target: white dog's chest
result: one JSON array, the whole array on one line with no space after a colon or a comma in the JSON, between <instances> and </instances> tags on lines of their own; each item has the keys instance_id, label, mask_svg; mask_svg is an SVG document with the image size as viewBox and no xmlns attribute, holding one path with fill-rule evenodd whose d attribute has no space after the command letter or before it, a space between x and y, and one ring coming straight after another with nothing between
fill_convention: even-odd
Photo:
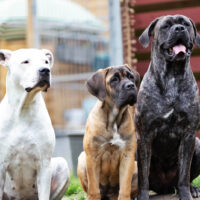
<instances>
[{"instance_id":1,"label":"white dog's chest","mask_svg":"<svg viewBox=\"0 0 200 200\"><path fill-rule=\"evenodd\" d=\"M46 151L50 153L54 146L55 142L55 136L54 131L50 123L46 122L45 125L39 122L42 120L35 121L31 120L30 121L22 118L23 119L15 120L11 120L13 119L8 120L8 124L7 126L7 121L4 121L4 127L0 128L0 145L5 146L5 150L8 150L9 153L13 152L11 151L25 152L23 149L26 149L27 153L30 150L34 152L40 151L41 153L45 153L41 151ZM27 118L32 118L28 116L27 116ZM11 122L9 121L13 121L13 125Z\"/></svg>"},{"instance_id":2,"label":"white dog's chest","mask_svg":"<svg viewBox=\"0 0 200 200\"><path fill-rule=\"evenodd\" d=\"M30 193L28 194L33 195L36 190L36 177L37 173L36 172L40 163L39 164L40 158L40 153L38 147L37 149L37 144L35 144L24 137L24 139L22 138L15 138L15 139L11 141L13 142L10 146L6 156L5 161L7 164L6 180L5 187L5 193L10 195L10 197L16 196L16 199L21 199L25 194ZM20 194L19 198L15 195L19 195Z\"/></svg>"},{"instance_id":3,"label":"white dog's chest","mask_svg":"<svg viewBox=\"0 0 200 200\"><path fill-rule=\"evenodd\" d=\"M9 162L7 163L18 162L22 164L25 162L30 162L31 158L35 159L40 156L40 150L39 146L40 146L35 139L35 138L25 134L24 137L16 137L10 138L7 154L6 159Z\"/></svg>"},{"instance_id":4,"label":"white dog's chest","mask_svg":"<svg viewBox=\"0 0 200 200\"><path fill-rule=\"evenodd\" d=\"M4 157L4 162L7 167L5 189L5 193L10 195L10 197L16 197L16 199L20 199L26 194L34 195L37 191L37 186L36 182L37 172L41 163L41 159L45 156L51 157L54 142L53 141L53 137L48 137L50 133L46 130L42 131L35 128L35 133L33 127L28 127L24 125L17 125L8 132L6 140L0 142L7 145L3 151L2 159ZM15 196L19 194L19 197Z\"/></svg>"}]
</instances>

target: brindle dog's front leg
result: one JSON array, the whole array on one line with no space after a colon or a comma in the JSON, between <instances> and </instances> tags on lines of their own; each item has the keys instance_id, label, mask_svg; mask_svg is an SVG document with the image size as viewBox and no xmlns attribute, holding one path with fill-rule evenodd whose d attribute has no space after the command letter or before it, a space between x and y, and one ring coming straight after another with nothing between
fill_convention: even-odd
<instances>
[{"instance_id":1,"label":"brindle dog's front leg","mask_svg":"<svg viewBox=\"0 0 200 200\"><path fill-rule=\"evenodd\" d=\"M130 149L128 150L122 154L120 161L120 187L119 196L118 200L130 200L131 192L131 184L133 175L135 164L134 159L135 161L135 154L133 150L131 151Z\"/></svg>"},{"instance_id":2,"label":"brindle dog's front leg","mask_svg":"<svg viewBox=\"0 0 200 200\"><path fill-rule=\"evenodd\" d=\"M87 168L88 184L88 196L87 200L101 200L101 198L99 186L99 179L100 173L98 164L100 163L95 159L95 158L90 155L87 155L86 153L86 164Z\"/></svg>"},{"instance_id":3,"label":"brindle dog's front leg","mask_svg":"<svg viewBox=\"0 0 200 200\"><path fill-rule=\"evenodd\" d=\"M195 141L195 137L194 133L187 133L187 135L186 136L182 138L181 143L179 149L179 177L178 184L179 196L181 200L191 200L193 199L190 192L190 173L191 163L194 151Z\"/></svg>"},{"instance_id":4,"label":"brindle dog's front leg","mask_svg":"<svg viewBox=\"0 0 200 200\"><path fill-rule=\"evenodd\" d=\"M139 186L138 195L138 200L149 200L149 173L150 167L151 155L152 141L150 138L146 139L145 138L142 138L138 139L138 188Z\"/></svg>"}]
</instances>

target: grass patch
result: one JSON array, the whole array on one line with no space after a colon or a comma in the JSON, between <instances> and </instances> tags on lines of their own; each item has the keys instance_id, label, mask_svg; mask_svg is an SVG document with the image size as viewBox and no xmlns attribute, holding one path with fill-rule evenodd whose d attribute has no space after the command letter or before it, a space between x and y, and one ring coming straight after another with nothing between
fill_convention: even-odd
<instances>
[{"instance_id":1,"label":"grass patch","mask_svg":"<svg viewBox=\"0 0 200 200\"><path fill-rule=\"evenodd\" d=\"M200 187L200 176L197 177L197 178L193 180L192 185L197 186L195 187Z\"/></svg>"},{"instance_id":2,"label":"grass patch","mask_svg":"<svg viewBox=\"0 0 200 200\"><path fill-rule=\"evenodd\" d=\"M78 178L72 174L71 173L70 180L70 184L67 191L65 195L66 195L69 200L85 200L87 197L86 193L83 190L81 186L80 182Z\"/></svg>"},{"instance_id":3,"label":"grass patch","mask_svg":"<svg viewBox=\"0 0 200 200\"><path fill-rule=\"evenodd\" d=\"M80 182L78 178L72 174L71 173L70 180L70 184L68 189L65 195L66 195L66 197L70 200L85 200L87 197L86 193L83 190L81 186ZM198 176L194 181L193 179L192 185L197 186L195 187L200 187L200 176ZM175 192L176 194L176 191Z\"/></svg>"}]
</instances>

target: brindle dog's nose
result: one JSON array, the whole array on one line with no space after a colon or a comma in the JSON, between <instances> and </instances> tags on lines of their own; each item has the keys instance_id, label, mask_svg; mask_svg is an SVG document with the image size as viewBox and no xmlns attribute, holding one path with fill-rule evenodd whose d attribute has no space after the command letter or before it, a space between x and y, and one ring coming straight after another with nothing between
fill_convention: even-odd
<instances>
[{"instance_id":1,"label":"brindle dog's nose","mask_svg":"<svg viewBox=\"0 0 200 200\"><path fill-rule=\"evenodd\" d=\"M176 25L175 30L176 33L180 33L185 31L185 27L182 25Z\"/></svg>"},{"instance_id":2,"label":"brindle dog's nose","mask_svg":"<svg viewBox=\"0 0 200 200\"><path fill-rule=\"evenodd\" d=\"M132 82L129 82L125 83L124 87L126 90L130 90L135 88L134 84Z\"/></svg>"},{"instance_id":3,"label":"brindle dog's nose","mask_svg":"<svg viewBox=\"0 0 200 200\"><path fill-rule=\"evenodd\" d=\"M40 68L39 71L40 75L45 76L49 76L50 72L51 71L47 68Z\"/></svg>"}]
</instances>

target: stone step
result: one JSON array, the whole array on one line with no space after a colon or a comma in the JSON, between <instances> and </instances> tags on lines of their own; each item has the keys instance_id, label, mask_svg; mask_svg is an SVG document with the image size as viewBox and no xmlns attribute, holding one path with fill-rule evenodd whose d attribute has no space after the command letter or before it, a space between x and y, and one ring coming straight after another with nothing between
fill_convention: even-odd
<instances>
[{"instance_id":1,"label":"stone step","mask_svg":"<svg viewBox=\"0 0 200 200\"><path fill-rule=\"evenodd\" d=\"M154 195L150 197L150 200L179 200L179 199L177 195ZM200 200L200 198L194 198L194 200Z\"/></svg>"},{"instance_id":2,"label":"stone step","mask_svg":"<svg viewBox=\"0 0 200 200\"><path fill-rule=\"evenodd\" d=\"M66 197L64 197L60 200L70 200Z\"/></svg>"},{"instance_id":3,"label":"stone step","mask_svg":"<svg viewBox=\"0 0 200 200\"><path fill-rule=\"evenodd\" d=\"M152 195L151 197L150 195L150 200L179 200L178 196L176 195ZM62 200L70 200L68 198L64 197L63 196ZM194 200L200 200L200 198L194 198Z\"/></svg>"}]
</instances>

